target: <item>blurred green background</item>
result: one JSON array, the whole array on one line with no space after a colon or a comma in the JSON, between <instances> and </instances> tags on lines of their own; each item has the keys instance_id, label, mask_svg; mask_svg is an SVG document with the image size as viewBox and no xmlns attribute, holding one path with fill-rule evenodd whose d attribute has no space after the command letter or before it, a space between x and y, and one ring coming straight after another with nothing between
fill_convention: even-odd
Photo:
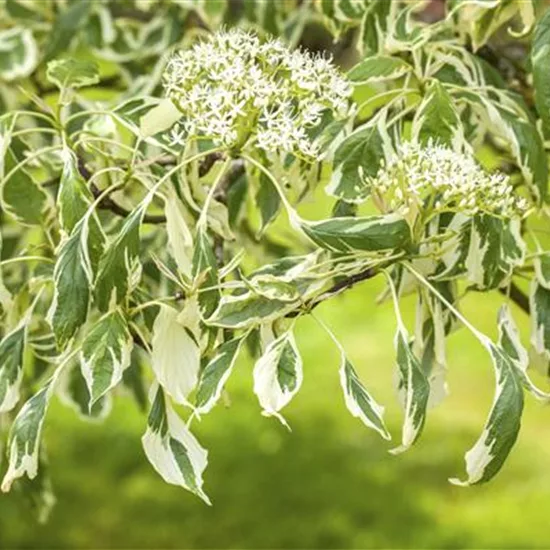
<instances>
[{"instance_id":1,"label":"blurred green background","mask_svg":"<svg viewBox=\"0 0 550 550\"><path fill-rule=\"evenodd\" d=\"M240 361L228 386L232 405L220 405L193 430L210 453L205 488L215 504L210 508L188 492L166 485L147 463L139 443L146 422L130 398L118 399L112 414L102 425L84 424L58 402L51 408L45 431L58 503L47 525L38 526L16 498L0 496L0 548L549 548L548 514L550 499L550 442L546 436L550 420L550 410L528 397L520 438L502 472L489 485L465 489L450 485L446 478L463 474L463 454L479 436L495 390L492 367L486 353L464 329L450 336L448 350L450 396L429 415L423 438L408 453L395 457L386 452L400 438L400 411L393 391L393 335L395 323L391 304L374 305L383 283L379 278L361 285L316 310L340 338L363 379L376 398L387 405L387 418L395 440L389 444L348 414L339 388L337 350L311 318L298 321L297 340L304 357L305 383L285 414L293 430L291 434L275 419L262 418L252 390L251 363ZM494 336L499 295L473 295L464 301L464 310L479 328ZM405 299L402 306L411 320L415 300ZM516 317L526 332L527 318L517 310Z\"/></svg>"}]
</instances>

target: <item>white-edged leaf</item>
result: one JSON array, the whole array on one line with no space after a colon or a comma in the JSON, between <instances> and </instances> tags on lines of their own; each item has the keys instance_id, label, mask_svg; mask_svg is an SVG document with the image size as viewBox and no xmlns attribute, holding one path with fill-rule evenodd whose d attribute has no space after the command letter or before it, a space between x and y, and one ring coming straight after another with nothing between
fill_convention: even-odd
<instances>
[{"instance_id":1,"label":"white-edged leaf","mask_svg":"<svg viewBox=\"0 0 550 550\"><path fill-rule=\"evenodd\" d=\"M23 366L27 329L29 321L29 317L25 316L16 328L3 337L0 343L0 414L8 412L14 408L18 402L20 397L20 387L23 376Z\"/></svg>"},{"instance_id":2,"label":"white-edged leaf","mask_svg":"<svg viewBox=\"0 0 550 550\"><path fill-rule=\"evenodd\" d=\"M365 84L371 82L377 82L383 80L390 80L399 78L412 71L412 67L405 61L400 58L382 55L377 55L368 57L363 60L353 67L348 73L348 77L354 85Z\"/></svg>"},{"instance_id":3,"label":"white-edged leaf","mask_svg":"<svg viewBox=\"0 0 550 550\"><path fill-rule=\"evenodd\" d=\"M521 343L517 327L512 317L509 305L505 304L500 307L498 315L499 341L499 345L508 356L517 370L518 375L524 387L538 399L544 401L550 400L550 394L539 389L532 381L529 376L527 371L529 364L529 355L527 351Z\"/></svg>"},{"instance_id":4,"label":"white-edged leaf","mask_svg":"<svg viewBox=\"0 0 550 550\"><path fill-rule=\"evenodd\" d=\"M316 222L300 220L299 226L308 237L316 244L321 247L335 252L368 251L372 252L405 248L411 243L411 233L410 226L404 218L397 214L388 214L381 216L357 217L338 217Z\"/></svg>"},{"instance_id":5,"label":"white-edged leaf","mask_svg":"<svg viewBox=\"0 0 550 550\"><path fill-rule=\"evenodd\" d=\"M130 365L131 353L133 346L133 339L124 316L120 310L117 309L108 313L98 320L86 336L82 344L79 356L80 358L82 374L86 382L90 396L89 406L91 407L112 388L120 382L124 370Z\"/></svg>"},{"instance_id":6,"label":"white-edged leaf","mask_svg":"<svg viewBox=\"0 0 550 550\"><path fill-rule=\"evenodd\" d=\"M35 69L38 59L38 48L30 28L13 27L0 31L0 80L9 81L28 76Z\"/></svg>"},{"instance_id":7,"label":"white-edged leaf","mask_svg":"<svg viewBox=\"0 0 550 550\"><path fill-rule=\"evenodd\" d=\"M511 275L514 268L523 263L525 255L525 244L520 233L520 221L516 219L512 220L505 220L487 215L478 215L472 221L468 254L465 261L467 270L468 279L480 289L487 289L496 288L506 282Z\"/></svg>"},{"instance_id":8,"label":"white-edged leaf","mask_svg":"<svg viewBox=\"0 0 550 550\"><path fill-rule=\"evenodd\" d=\"M463 480L454 478L449 481L457 485L471 485L486 482L496 475L503 465L515 442L520 428L524 399L521 380L513 361L502 347L494 344L487 339L484 343L492 358L496 376L496 390L491 410L480 438L465 456L467 479Z\"/></svg>"},{"instance_id":9,"label":"white-edged leaf","mask_svg":"<svg viewBox=\"0 0 550 550\"><path fill-rule=\"evenodd\" d=\"M364 201L370 193L368 178L377 176L382 160L386 160L390 157L392 149L390 138L387 133L386 124L386 110L384 110L372 120L356 129L339 144L334 153L333 170L330 181L326 187L326 192L330 195L348 202L360 203Z\"/></svg>"},{"instance_id":10,"label":"white-edged leaf","mask_svg":"<svg viewBox=\"0 0 550 550\"><path fill-rule=\"evenodd\" d=\"M412 131L413 139L423 144L427 144L432 141L446 145L458 150L462 149L464 142L463 130L461 120L452 98L439 81L433 80L424 98L419 106L412 123Z\"/></svg>"},{"instance_id":11,"label":"white-edged leaf","mask_svg":"<svg viewBox=\"0 0 550 550\"><path fill-rule=\"evenodd\" d=\"M203 483L202 476L207 464L207 451L203 449L184 423L175 412L165 398L163 390L159 387L156 392L148 419L146 432L142 439L143 448L148 459L155 469L167 483L180 486L192 492L209 504L209 500L202 488Z\"/></svg>"},{"instance_id":12,"label":"white-edged leaf","mask_svg":"<svg viewBox=\"0 0 550 550\"><path fill-rule=\"evenodd\" d=\"M212 409L219 399L222 391L234 367L238 355L245 337L238 337L222 344L218 349L216 354L208 363L201 372L197 390L195 404L197 413L202 414L206 414Z\"/></svg>"},{"instance_id":13,"label":"white-edged leaf","mask_svg":"<svg viewBox=\"0 0 550 550\"><path fill-rule=\"evenodd\" d=\"M11 427L8 446L9 450L9 462L8 469L2 481L1 488L3 492L8 492L15 480L25 475L30 479L35 478L38 472L39 450L42 428L49 402L54 389L56 379L55 375L39 391L26 402L20 410Z\"/></svg>"},{"instance_id":14,"label":"white-edged leaf","mask_svg":"<svg viewBox=\"0 0 550 550\"><path fill-rule=\"evenodd\" d=\"M161 305L154 323L152 341L152 367L157 380L174 401L180 404L189 404L187 398L197 385L200 367L200 348L195 335L190 326L178 318L179 314L177 310L167 305Z\"/></svg>"},{"instance_id":15,"label":"white-edged leaf","mask_svg":"<svg viewBox=\"0 0 550 550\"><path fill-rule=\"evenodd\" d=\"M72 58L58 59L48 62L47 66L46 75L47 79L62 90L66 88L78 88L93 85L99 83L99 67L96 61L88 60L80 60Z\"/></svg>"},{"instance_id":16,"label":"white-edged leaf","mask_svg":"<svg viewBox=\"0 0 550 550\"><path fill-rule=\"evenodd\" d=\"M170 248L179 270L186 277L191 277L192 269L193 247L193 240L191 232L185 219L184 209L181 201L173 189L167 194L167 199L165 203L166 229Z\"/></svg>"},{"instance_id":17,"label":"white-edged leaf","mask_svg":"<svg viewBox=\"0 0 550 550\"><path fill-rule=\"evenodd\" d=\"M550 290L550 252L540 252L533 258L533 263L537 280L539 284L545 288Z\"/></svg>"},{"instance_id":18,"label":"white-edged leaf","mask_svg":"<svg viewBox=\"0 0 550 550\"><path fill-rule=\"evenodd\" d=\"M530 304L532 328L531 335L531 342L535 350L538 354L550 359L550 290L541 285L535 278L531 283L530 298Z\"/></svg>"},{"instance_id":19,"label":"white-edged leaf","mask_svg":"<svg viewBox=\"0 0 550 550\"><path fill-rule=\"evenodd\" d=\"M402 440L400 446L391 450L391 454L399 454L409 449L419 438L424 427L430 392L430 383L418 359L413 352L409 340L409 336L400 313L398 298L394 288L392 286L392 295L397 323L397 330L395 338L396 357L398 380L398 392L404 408L404 419L402 431Z\"/></svg>"},{"instance_id":20,"label":"white-edged leaf","mask_svg":"<svg viewBox=\"0 0 550 550\"><path fill-rule=\"evenodd\" d=\"M391 437L386 427L383 419L384 407L378 404L362 384L353 366L341 348L341 364L339 372L341 385L343 390L346 406L353 417L358 418L368 427L374 429L385 439L390 441Z\"/></svg>"},{"instance_id":21,"label":"white-edged leaf","mask_svg":"<svg viewBox=\"0 0 550 550\"><path fill-rule=\"evenodd\" d=\"M113 305L119 305L139 282L142 270L139 256L140 248L140 226L148 206L153 196L149 192L146 197L132 212L125 220L118 234L108 246L99 263L98 272L95 287L95 296L96 304L100 311L106 311Z\"/></svg>"},{"instance_id":22,"label":"white-edged leaf","mask_svg":"<svg viewBox=\"0 0 550 550\"><path fill-rule=\"evenodd\" d=\"M286 406L299 390L303 380L303 366L302 359L297 348L293 333L289 330L270 343L257 361L254 368L254 393L257 395L265 416L275 416L287 427L286 422L279 411Z\"/></svg>"},{"instance_id":23,"label":"white-edged leaf","mask_svg":"<svg viewBox=\"0 0 550 550\"><path fill-rule=\"evenodd\" d=\"M550 11L547 10L536 24L532 41L531 50L531 57L533 81L533 86L535 94L535 103L540 117L543 122L546 135L550 135Z\"/></svg>"}]
</instances>

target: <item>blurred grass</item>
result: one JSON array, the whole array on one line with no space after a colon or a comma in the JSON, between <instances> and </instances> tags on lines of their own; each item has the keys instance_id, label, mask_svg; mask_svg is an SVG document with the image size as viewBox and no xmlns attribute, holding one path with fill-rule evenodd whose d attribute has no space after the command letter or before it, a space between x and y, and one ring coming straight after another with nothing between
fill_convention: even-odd
<instances>
[{"instance_id":1,"label":"blurred grass","mask_svg":"<svg viewBox=\"0 0 550 550\"><path fill-rule=\"evenodd\" d=\"M252 392L250 363L240 362L229 385L232 407L219 406L194 429L201 441L210 451L210 463L206 475L206 489L215 504L211 509L185 491L165 484L148 465L139 445L145 421L129 399L119 399L111 416L101 425L83 424L58 403L50 410L45 434L58 501L48 525L38 527L14 498L0 496L0 548L549 548L547 504L550 500L550 441L545 438L550 412L528 397L523 428L517 445L500 475L487 485L468 489L451 486L446 478L463 474L463 454L479 436L493 396L493 373L487 354L463 329L449 338L450 397L430 414L423 439L406 454L396 457L387 454L388 444L346 412L338 383L338 355L332 343L310 318L298 322L297 340L304 357L305 379L303 388L285 414L294 432L290 433L274 419L263 418ZM387 418L397 444L401 419L393 388L393 314L389 303L377 308L373 302L383 282L375 279L320 307L317 313L335 330L371 392L387 406ZM464 302L465 311L478 327L493 335L499 297L474 295ZM403 309L410 317L415 304L406 298ZM519 310L515 316L526 325L526 319Z\"/></svg>"}]
</instances>

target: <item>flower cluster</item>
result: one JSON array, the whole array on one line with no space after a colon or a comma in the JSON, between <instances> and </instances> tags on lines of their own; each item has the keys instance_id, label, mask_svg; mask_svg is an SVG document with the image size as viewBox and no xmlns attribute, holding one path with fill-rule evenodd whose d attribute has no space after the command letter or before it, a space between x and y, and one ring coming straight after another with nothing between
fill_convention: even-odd
<instances>
[{"instance_id":1,"label":"flower cluster","mask_svg":"<svg viewBox=\"0 0 550 550\"><path fill-rule=\"evenodd\" d=\"M384 200L392 211L398 211L405 215L416 212L423 208L430 208L434 211L458 211L471 215L482 212L498 216L511 218L524 215L528 207L527 200L515 195L509 177L499 172L487 173L471 156L467 156L440 145L429 144L425 148L413 143L404 143L395 157L388 164L383 163L375 178L369 178L369 183L374 194Z\"/></svg>"},{"instance_id":2,"label":"flower cluster","mask_svg":"<svg viewBox=\"0 0 550 550\"><path fill-rule=\"evenodd\" d=\"M320 153L310 131L318 126L324 113L329 110L335 118L343 118L348 114L351 86L329 59L298 50L290 51L280 40L272 39L262 44L257 36L239 29L218 32L195 44L191 49L177 53L169 60L163 76L165 92L184 115L184 119L172 133L184 139L189 136L209 138L229 148L240 148L249 140L265 151L290 152L307 159L315 158Z\"/></svg>"}]
</instances>

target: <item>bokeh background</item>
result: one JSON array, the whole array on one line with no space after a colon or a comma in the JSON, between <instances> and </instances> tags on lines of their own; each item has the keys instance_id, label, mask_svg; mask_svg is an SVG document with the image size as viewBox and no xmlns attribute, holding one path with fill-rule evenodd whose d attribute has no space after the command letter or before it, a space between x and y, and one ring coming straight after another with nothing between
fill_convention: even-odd
<instances>
[{"instance_id":1,"label":"bokeh background","mask_svg":"<svg viewBox=\"0 0 550 550\"><path fill-rule=\"evenodd\" d=\"M55 401L49 411L44 434L57 501L48 523L39 525L25 503L16 495L0 495L0 549L13 548L413 548L550 548L550 409L527 397L522 429L517 444L501 473L488 485L469 488L453 487L446 479L464 475L464 454L480 435L495 392L493 368L485 350L463 328L449 337L448 354L450 396L429 415L423 438L408 453L395 457L387 452L400 439L401 411L395 397L393 340L395 321L391 303L376 304L384 282L379 278L364 283L319 307L315 313L331 327L343 344L366 386L387 408L387 420L395 441L387 443L352 417L345 408L338 378L339 356L332 342L310 317L297 323L297 341L304 358L305 384L284 414L292 428L291 434L275 419L263 418L252 390L252 361L241 358L228 385L228 398L193 429L201 442L210 452L205 487L214 504L210 508L185 490L166 485L146 461L140 442L147 419L130 397L120 396L110 416L101 424L83 423L72 410ZM484 333L496 335L496 312L503 299L496 293L468 295L461 305L466 316ZM321 200L304 206L304 214L313 219L326 213L330 203ZM529 336L528 319L520 310L513 310L526 343ZM405 297L402 308L411 323L415 299ZM108 77L109 65L102 64L102 77Z\"/></svg>"},{"instance_id":2,"label":"bokeh background","mask_svg":"<svg viewBox=\"0 0 550 550\"><path fill-rule=\"evenodd\" d=\"M39 526L17 498L0 495L0 548L545 548L549 548L550 458L550 410L528 397L520 438L502 472L488 485L464 489L450 485L446 479L463 473L463 453L478 439L495 390L491 363L485 352L464 329L450 336L448 351L450 396L429 415L424 437L406 454L396 457L387 453L392 446L349 415L344 405L338 381L338 354L324 332L309 318L298 322L297 340L304 357L305 378L303 387L285 413L293 432L289 433L277 420L262 417L252 390L251 363L240 360L228 385L231 406L220 405L194 428L199 438L210 451L210 463L206 473L206 489L214 504L210 508L186 491L166 485L149 466L139 444L146 420L130 398L118 399L111 416L101 425L84 424L58 402L50 409L45 434L58 502L47 525ZM391 304L374 304L383 282L375 278L318 308L318 315L332 327L348 351L366 385L387 408L389 426L397 441L401 419L393 388L394 356L392 341L395 323ZM472 295L464 301L464 311L479 328L494 336L499 296ZM404 299L404 312L412 315L413 299ZM515 312L526 336L528 329L520 311Z\"/></svg>"}]
</instances>

